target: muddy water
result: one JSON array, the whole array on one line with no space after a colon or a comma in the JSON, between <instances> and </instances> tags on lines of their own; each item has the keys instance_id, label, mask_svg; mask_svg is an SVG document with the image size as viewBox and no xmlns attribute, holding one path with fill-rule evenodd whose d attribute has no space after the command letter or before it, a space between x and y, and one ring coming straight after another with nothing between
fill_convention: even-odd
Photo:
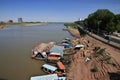
<instances>
[{"instance_id":1,"label":"muddy water","mask_svg":"<svg viewBox=\"0 0 120 80\"><path fill-rule=\"evenodd\" d=\"M30 58L31 54L31 49L36 45L42 42L46 42L53 41L59 42L66 37L68 37L72 38L72 37L68 32L61 30L66 27L63 25L65 24L46 24L48 25L35 26L31 27L15 26L9 26L5 28L0 30L0 79L13 80L29 80L30 78L30 76L38 75L42 75L45 74L40 68L41 65L44 64L44 61L34 60Z\"/></svg>"}]
</instances>

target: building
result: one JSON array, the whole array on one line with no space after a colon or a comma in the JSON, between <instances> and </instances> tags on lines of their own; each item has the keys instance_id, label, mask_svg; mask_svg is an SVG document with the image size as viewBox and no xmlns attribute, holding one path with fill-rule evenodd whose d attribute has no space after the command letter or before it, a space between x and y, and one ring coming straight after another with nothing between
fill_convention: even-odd
<instances>
[{"instance_id":1,"label":"building","mask_svg":"<svg viewBox=\"0 0 120 80\"><path fill-rule=\"evenodd\" d=\"M18 18L18 23L22 23L23 22L22 18Z\"/></svg>"},{"instance_id":2,"label":"building","mask_svg":"<svg viewBox=\"0 0 120 80\"><path fill-rule=\"evenodd\" d=\"M13 20L9 20L8 23L13 23Z\"/></svg>"}]
</instances>

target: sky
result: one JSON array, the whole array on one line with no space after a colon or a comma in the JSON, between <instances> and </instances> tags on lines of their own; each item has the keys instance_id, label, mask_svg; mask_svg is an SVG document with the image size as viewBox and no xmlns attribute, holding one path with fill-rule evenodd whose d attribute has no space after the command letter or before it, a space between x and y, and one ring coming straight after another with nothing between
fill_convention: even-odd
<instances>
[{"instance_id":1,"label":"sky","mask_svg":"<svg viewBox=\"0 0 120 80\"><path fill-rule=\"evenodd\" d=\"M30 21L53 22L73 22L78 20L79 18L83 20L88 17L88 15L98 10L99 9L108 9L115 14L120 14L120 0L0 0L0 21L4 21L7 22L9 20L14 20L12 21L17 22L18 18L23 18L23 21Z\"/></svg>"}]
</instances>

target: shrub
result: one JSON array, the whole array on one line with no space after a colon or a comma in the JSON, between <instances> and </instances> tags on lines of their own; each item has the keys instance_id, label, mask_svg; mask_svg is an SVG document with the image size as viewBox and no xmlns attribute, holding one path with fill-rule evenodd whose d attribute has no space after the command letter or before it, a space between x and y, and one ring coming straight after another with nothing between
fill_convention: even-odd
<instances>
[{"instance_id":1,"label":"shrub","mask_svg":"<svg viewBox=\"0 0 120 80\"><path fill-rule=\"evenodd\" d=\"M98 69L95 65L95 67L91 69L91 72L98 72Z\"/></svg>"},{"instance_id":2,"label":"shrub","mask_svg":"<svg viewBox=\"0 0 120 80\"><path fill-rule=\"evenodd\" d=\"M99 50L101 48L98 46L97 45L94 49L95 52Z\"/></svg>"},{"instance_id":3,"label":"shrub","mask_svg":"<svg viewBox=\"0 0 120 80\"><path fill-rule=\"evenodd\" d=\"M99 50L98 54L103 55L104 51L105 53L105 47L104 49L100 49L100 52Z\"/></svg>"},{"instance_id":4,"label":"shrub","mask_svg":"<svg viewBox=\"0 0 120 80\"><path fill-rule=\"evenodd\" d=\"M94 50L96 52L94 53L94 57L98 57L99 55L103 55L103 53L105 52L105 48L104 49L100 49L100 47L96 47ZM100 49L100 50L99 49Z\"/></svg>"}]
</instances>

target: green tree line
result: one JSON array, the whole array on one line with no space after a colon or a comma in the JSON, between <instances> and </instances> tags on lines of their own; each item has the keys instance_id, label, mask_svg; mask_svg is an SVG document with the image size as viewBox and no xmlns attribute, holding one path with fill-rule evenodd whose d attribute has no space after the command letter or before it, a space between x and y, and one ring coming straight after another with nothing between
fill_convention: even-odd
<instances>
[{"instance_id":1,"label":"green tree line","mask_svg":"<svg viewBox=\"0 0 120 80\"><path fill-rule=\"evenodd\" d=\"M77 29L78 28L77 24L73 23L66 23L64 24L67 28L70 27Z\"/></svg>"},{"instance_id":2,"label":"green tree line","mask_svg":"<svg viewBox=\"0 0 120 80\"><path fill-rule=\"evenodd\" d=\"M80 21L76 21L77 24L83 25L90 29L91 29L98 32L99 31L100 32L104 32L111 33L115 31L116 31L120 32L120 14L115 14L107 9L98 9L97 11L88 15L88 18L84 19L86 20Z\"/></svg>"}]
</instances>

